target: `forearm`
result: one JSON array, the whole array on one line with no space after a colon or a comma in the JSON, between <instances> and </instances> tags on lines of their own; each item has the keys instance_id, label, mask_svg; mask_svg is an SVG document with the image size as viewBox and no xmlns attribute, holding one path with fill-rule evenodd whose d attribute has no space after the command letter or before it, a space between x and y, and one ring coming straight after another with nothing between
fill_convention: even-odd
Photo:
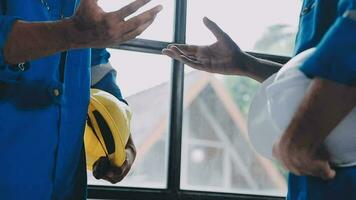
<instances>
[{"instance_id":1,"label":"forearm","mask_svg":"<svg viewBox=\"0 0 356 200\"><path fill-rule=\"evenodd\" d=\"M73 22L68 19L59 21L55 22L36 22L34 23L22 21L17 21L14 25L12 30L5 45L4 50L5 61L8 63L13 64L24 62L46 56L52 55L52 54L70 49L73 46L68 38L68 34L73 26Z\"/></svg>"},{"instance_id":2,"label":"forearm","mask_svg":"<svg viewBox=\"0 0 356 200\"><path fill-rule=\"evenodd\" d=\"M295 115L284 136L282 137L286 138L293 143L301 145L300 147L313 150L317 150L330 133L355 106L356 98L356 87L350 87L322 79L314 79L310 89Z\"/></svg>"},{"instance_id":3,"label":"forearm","mask_svg":"<svg viewBox=\"0 0 356 200\"><path fill-rule=\"evenodd\" d=\"M262 82L275 73L279 71L279 70L283 65L275 62L262 59L260 59L248 54L246 54L247 58L245 63L246 75L247 76L257 81Z\"/></svg>"}]
</instances>

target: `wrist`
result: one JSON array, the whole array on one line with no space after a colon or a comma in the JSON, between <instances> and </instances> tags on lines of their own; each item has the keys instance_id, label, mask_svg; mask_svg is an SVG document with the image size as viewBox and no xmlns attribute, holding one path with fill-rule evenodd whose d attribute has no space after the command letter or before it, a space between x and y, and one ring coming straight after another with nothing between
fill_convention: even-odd
<instances>
[{"instance_id":1,"label":"wrist","mask_svg":"<svg viewBox=\"0 0 356 200\"><path fill-rule=\"evenodd\" d=\"M246 76L256 80L257 81L262 82L269 78L270 76L279 71L282 66L283 68L283 65L275 62L258 58L251 55L247 54L246 63Z\"/></svg>"},{"instance_id":2,"label":"wrist","mask_svg":"<svg viewBox=\"0 0 356 200\"><path fill-rule=\"evenodd\" d=\"M58 36L56 37L59 38L59 42L61 45L61 49L64 51L73 48L73 41L72 37L70 33L73 25L72 26L72 22L68 19L64 19L60 21L59 20L56 24Z\"/></svg>"},{"instance_id":3,"label":"wrist","mask_svg":"<svg viewBox=\"0 0 356 200\"><path fill-rule=\"evenodd\" d=\"M307 126L309 125L304 126L294 122L292 122L281 139L281 140L285 141L285 144L289 147L293 149L299 149L308 152L316 152L320 147L325 139L319 134L317 130L315 130L313 126Z\"/></svg>"},{"instance_id":4,"label":"wrist","mask_svg":"<svg viewBox=\"0 0 356 200\"><path fill-rule=\"evenodd\" d=\"M243 59L240 59L243 61L240 68L242 69L243 75L253 79L256 79L261 72L261 67L262 63L261 62L258 58L246 53L243 53Z\"/></svg>"},{"instance_id":5,"label":"wrist","mask_svg":"<svg viewBox=\"0 0 356 200\"><path fill-rule=\"evenodd\" d=\"M71 18L62 19L61 24L63 28L63 32L62 37L63 35L63 40L67 48L67 49L71 49L86 48L87 47L83 41L84 37L83 31L80 31L77 26L76 23L75 18L71 17Z\"/></svg>"},{"instance_id":6,"label":"wrist","mask_svg":"<svg viewBox=\"0 0 356 200\"><path fill-rule=\"evenodd\" d=\"M230 63L231 68L230 66L229 70L225 70L224 73L231 75L234 75L245 76L249 77L250 69L249 69L252 62L253 57L246 53L242 51L235 51L237 52L233 53L233 56L229 58L230 60L226 62Z\"/></svg>"}]
</instances>

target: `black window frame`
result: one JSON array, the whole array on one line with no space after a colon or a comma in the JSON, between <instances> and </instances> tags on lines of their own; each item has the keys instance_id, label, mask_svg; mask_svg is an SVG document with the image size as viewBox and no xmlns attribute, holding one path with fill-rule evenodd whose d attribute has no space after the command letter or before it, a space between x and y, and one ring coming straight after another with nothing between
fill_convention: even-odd
<instances>
[{"instance_id":1,"label":"black window frame","mask_svg":"<svg viewBox=\"0 0 356 200\"><path fill-rule=\"evenodd\" d=\"M285 197L262 196L262 195L239 194L199 191L180 190L181 160L182 126L183 116L184 72L184 65L176 60L172 60L171 98L169 132L168 173L167 188L163 189L138 188L130 187L98 186L88 185L88 199L115 199L134 200L138 199L153 200L163 199L176 200L228 200L232 199L237 200L243 199L250 200L264 199L265 200L281 200ZM153 54L161 54L162 49L168 46L170 42L142 39L135 39L119 45L112 46L111 48L116 49ZM175 0L174 31L174 38L172 43L186 43L186 32L187 0ZM285 64L291 58L289 57L249 52L248 53L257 57Z\"/></svg>"}]
</instances>

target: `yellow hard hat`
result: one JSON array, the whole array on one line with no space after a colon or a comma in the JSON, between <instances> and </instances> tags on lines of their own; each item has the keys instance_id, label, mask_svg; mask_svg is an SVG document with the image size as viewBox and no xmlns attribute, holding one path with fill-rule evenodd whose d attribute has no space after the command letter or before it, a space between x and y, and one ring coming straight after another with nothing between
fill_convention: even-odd
<instances>
[{"instance_id":1,"label":"yellow hard hat","mask_svg":"<svg viewBox=\"0 0 356 200\"><path fill-rule=\"evenodd\" d=\"M87 169L92 170L94 163L101 157L108 157L111 163L117 166L122 166L126 158L125 147L130 136L130 131L131 111L128 105L120 101L114 96L104 91L96 89L91 89L91 93L90 102L88 110L88 119L86 125L84 137Z\"/></svg>"}]
</instances>

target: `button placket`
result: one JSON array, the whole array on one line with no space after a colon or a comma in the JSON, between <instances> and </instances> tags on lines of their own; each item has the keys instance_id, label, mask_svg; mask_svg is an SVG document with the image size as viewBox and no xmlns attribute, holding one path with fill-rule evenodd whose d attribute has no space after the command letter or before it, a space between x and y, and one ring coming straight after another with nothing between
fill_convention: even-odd
<instances>
[{"instance_id":1,"label":"button placket","mask_svg":"<svg viewBox=\"0 0 356 200\"><path fill-rule=\"evenodd\" d=\"M59 104L61 104L63 100L63 95L64 89L63 84L57 83L53 84L50 88L49 86L48 91L49 94L52 98L54 103Z\"/></svg>"},{"instance_id":2,"label":"button placket","mask_svg":"<svg viewBox=\"0 0 356 200\"><path fill-rule=\"evenodd\" d=\"M60 96L60 90L58 89L53 89L53 95L56 97Z\"/></svg>"}]
</instances>

